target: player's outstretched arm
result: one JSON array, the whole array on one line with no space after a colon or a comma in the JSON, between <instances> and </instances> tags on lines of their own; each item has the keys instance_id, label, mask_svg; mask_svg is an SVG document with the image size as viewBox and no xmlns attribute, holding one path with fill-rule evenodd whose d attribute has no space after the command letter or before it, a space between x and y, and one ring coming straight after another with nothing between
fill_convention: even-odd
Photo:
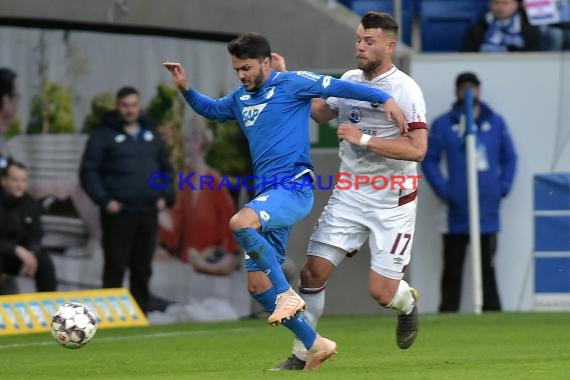
<instances>
[{"instance_id":1,"label":"player's outstretched arm","mask_svg":"<svg viewBox=\"0 0 570 380\"><path fill-rule=\"evenodd\" d=\"M164 62L163 65L171 74L174 85L182 92L188 90L189 86L187 78L186 73L182 64L174 62Z\"/></svg>"},{"instance_id":2,"label":"player's outstretched arm","mask_svg":"<svg viewBox=\"0 0 570 380\"><path fill-rule=\"evenodd\" d=\"M311 106L311 116L316 122L321 123L330 121L338 116L337 112L331 109L324 99L318 98L313 98Z\"/></svg>"},{"instance_id":3,"label":"player's outstretched arm","mask_svg":"<svg viewBox=\"0 0 570 380\"><path fill-rule=\"evenodd\" d=\"M324 76L322 83L325 97L333 96L351 99L369 101L373 103L377 103L384 104L384 109L388 121L395 120L400 129L403 133L408 131L407 121L403 113L395 100L391 97L389 93L373 87L359 83L355 83L343 80L334 79L329 76Z\"/></svg>"},{"instance_id":4,"label":"player's outstretched arm","mask_svg":"<svg viewBox=\"0 0 570 380\"><path fill-rule=\"evenodd\" d=\"M207 118L222 121L233 119L235 118L232 107L232 100L230 96L215 100L189 87L187 76L182 64L174 62L166 62L162 64L171 74L173 83L182 93L187 103L199 114Z\"/></svg>"},{"instance_id":5,"label":"player's outstretched arm","mask_svg":"<svg viewBox=\"0 0 570 380\"><path fill-rule=\"evenodd\" d=\"M388 139L380 137L374 137L364 134L357 128L350 124L341 124L336 132L340 140L345 140L353 145L357 145L367 149L379 155L394 159L421 162L426 154L427 148L427 129L415 129L402 135L401 137L393 139Z\"/></svg>"}]
</instances>

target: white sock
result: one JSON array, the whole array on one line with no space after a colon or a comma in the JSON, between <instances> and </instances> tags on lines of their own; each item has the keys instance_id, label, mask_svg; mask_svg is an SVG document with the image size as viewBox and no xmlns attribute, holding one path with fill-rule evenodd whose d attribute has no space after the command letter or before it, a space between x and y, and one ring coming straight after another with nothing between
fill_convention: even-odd
<instances>
[{"instance_id":1,"label":"white sock","mask_svg":"<svg viewBox=\"0 0 570 380\"><path fill-rule=\"evenodd\" d=\"M306 304L305 318L312 327L315 328L319 319L323 312L325 304L325 290L326 284L323 287L314 289L310 288L301 289L299 294L304 300ZM306 362L307 354L307 350L301 341L295 338L292 353L298 358Z\"/></svg>"},{"instance_id":2,"label":"white sock","mask_svg":"<svg viewBox=\"0 0 570 380\"><path fill-rule=\"evenodd\" d=\"M397 311L401 314L409 314L413 309L415 305L415 301L412 294L410 290L409 284L404 280L400 280L398 288L394 297L387 307L393 309Z\"/></svg>"}]
</instances>

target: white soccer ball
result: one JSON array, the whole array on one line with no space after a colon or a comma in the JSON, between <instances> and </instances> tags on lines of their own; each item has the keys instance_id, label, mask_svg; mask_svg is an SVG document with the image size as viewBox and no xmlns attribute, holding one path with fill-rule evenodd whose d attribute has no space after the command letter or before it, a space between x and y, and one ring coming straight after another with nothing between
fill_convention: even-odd
<instances>
[{"instance_id":1,"label":"white soccer ball","mask_svg":"<svg viewBox=\"0 0 570 380\"><path fill-rule=\"evenodd\" d=\"M58 343L67 348L81 348L86 344L94 337L96 330L96 319L92 312L83 304L75 302L66 303L60 307L52 318L51 326L51 333Z\"/></svg>"}]
</instances>

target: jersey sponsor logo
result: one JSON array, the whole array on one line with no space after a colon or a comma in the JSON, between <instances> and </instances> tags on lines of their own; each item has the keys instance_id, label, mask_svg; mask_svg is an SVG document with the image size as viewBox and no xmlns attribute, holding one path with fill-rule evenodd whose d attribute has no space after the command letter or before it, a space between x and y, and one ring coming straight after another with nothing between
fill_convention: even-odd
<instances>
[{"instance_id":1,"label":"jersey sponsor logo","mask_svg":"<svg viewBox=\"0 0 570 380\"><path fill-rule=\"evenodd\" d=\"M360 122L362 118L362 114L361 110L357 107L352 107L350 112L349 119L352 123L356 123Z\"/></svg>"},{"instance_id":2,"label":"jersey sponsor logo","mask_svg":"<svg viewBox=\"0 0 570 380\"><path fill-rule=\"evenodd\" d=\"M250 127L254 125L257 119L266 106L268 104L266 103L265 103L257 105L244 107L242 113L243 120L246 127Z\"/></svg>"},{"instance_id":3,"label":"jersey sponsor logo","mask_svg":"<svg viewBox=\"0 0 570 380\"><path fill-rule=\"evenodd\" d=\"M302 76L308 79L310 79L314 81L317 81L321 79L321 76L317 74L311 72L305 71L297 71L297 75Z\"/></svg>"},{"instance_id":4,"label":"jersey sponsor logo","mask_svg":"<svg viewBox=\"0 0 570 380\"><path fill-rule=\"evenodd\" d=\"M269 88L266 91L265 99L269 99L272 98L275 92L275 87L273 86Z\"/></svg>"}]
</instances>

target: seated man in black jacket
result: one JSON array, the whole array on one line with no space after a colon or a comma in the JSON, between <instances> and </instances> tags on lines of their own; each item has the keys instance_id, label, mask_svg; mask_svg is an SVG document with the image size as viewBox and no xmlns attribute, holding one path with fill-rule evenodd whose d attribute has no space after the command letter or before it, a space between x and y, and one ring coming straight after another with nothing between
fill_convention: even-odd
<instances>
[{"instance_id":1,"label":"seated man in black jacket","mask_svg":"<svg viewBox=\"0 0 570 380\"><path fill-rule=\"evenodd\" d=\"M0 274L20 275L34 278L39 292L56 290L56 281L53 264L50 257L41 250L40 244L42 233L39 204L27 192L27 171L25 166L18 162L9 160L7 165L0 173L1 182L0 197Z\"/></svg>"},{"instance_id":2,"label":"seated man in black jacket","mask_svg":"<svg viewBox=\"0 0 570 380\"><path fill-rule=\"evenodd\" d=\"M151 266L158 230L158 212L173 203L174 194L168 182L173 179L173 169L164 144L157 133L147 125L141 117L140 97L138 91L132 87L124 87L118 91L116 98L116 111L105 116L101 127L92 132L83 155L80 171L80 178L82 187L90 197L100 208L102 232L102 245L104 253L103 288L122 287L125 270L130 269L130 289L133 296L143 311L148 311L149 295L149 284L152 270Z\"/></svg>"}]
</instances>

